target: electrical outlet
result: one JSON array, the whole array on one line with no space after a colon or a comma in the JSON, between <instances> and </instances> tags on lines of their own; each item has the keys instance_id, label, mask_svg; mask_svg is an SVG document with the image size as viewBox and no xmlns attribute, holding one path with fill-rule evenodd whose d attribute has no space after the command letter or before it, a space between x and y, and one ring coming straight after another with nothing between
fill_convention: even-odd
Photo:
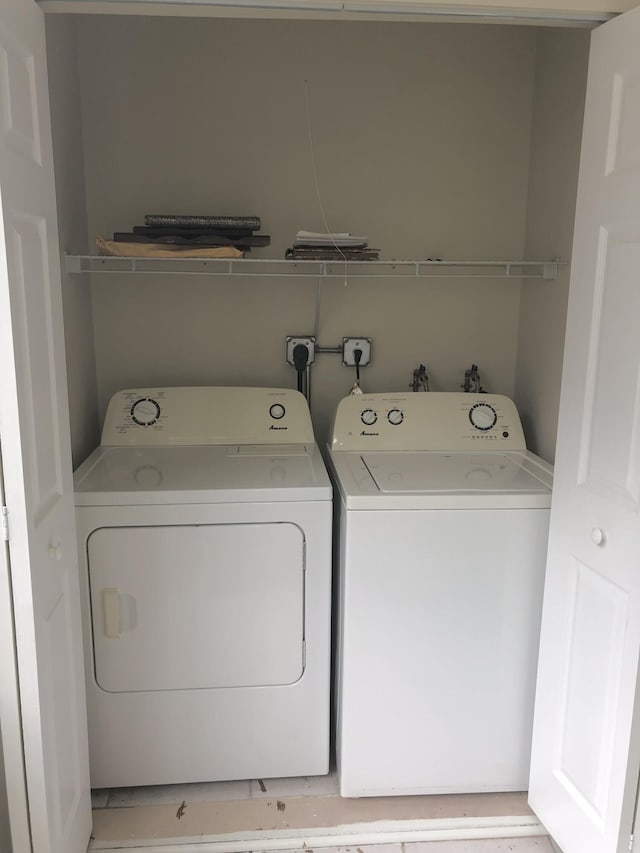
<instances>
[{"instance_id":1,"label":"electrical outlet","mask_svg":"<svg viewBox=\"0 0 640 853\"><path fill-rule=\"evenodd\" d=\"M348 366L356 366L356 362L354 354L356 350L361 350L362 354L360 361L360 367L365 366L369 364L371 360L371 351L372 339L367 337L362 337L358 338L352 337L344 337L342 343L343 365Z\"/></svg>"},{"instance_id":2,"label":"electrical outlet","mask_svg":"<svg viewBox=\"0 0 640 853\"><path fill-rule=\"evenodd\" d=\"M295 366L293 355L293 351L298 344L301 344L307 346L309 352L308 363L310 365L314 363L315 359L315 352L316 340L315 336L287 336L286 341L286 360L289 365Z\"/></svg>"}]
</instances>

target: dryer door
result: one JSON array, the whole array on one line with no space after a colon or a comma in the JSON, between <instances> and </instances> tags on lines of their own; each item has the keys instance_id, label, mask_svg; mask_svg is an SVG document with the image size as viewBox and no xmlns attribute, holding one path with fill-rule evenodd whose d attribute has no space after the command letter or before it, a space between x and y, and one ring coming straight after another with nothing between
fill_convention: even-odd
<instances>
[{"instance_id":1,"label":"dryer door","mask_svg":"<svg viewBox=\"0 0 640 853\"><path fill-rule=\"evenodd\" d=\"M108 692L156 691L291 684L302 676L304 649L304 539L301 529L292 523L236 524L100 528L91 534L88 546L95 682Z\"/></svg>"}]
</instances>

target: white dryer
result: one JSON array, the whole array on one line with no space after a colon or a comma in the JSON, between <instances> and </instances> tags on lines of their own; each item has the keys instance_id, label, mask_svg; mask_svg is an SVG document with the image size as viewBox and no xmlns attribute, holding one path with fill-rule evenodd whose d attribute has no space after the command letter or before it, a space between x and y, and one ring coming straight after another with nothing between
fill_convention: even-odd
<instances>
[{"instance_id":1,"label":"white dryer","mask_svg":"<svg viewBox=\"0 0 640 853\"><path fill-rule=\"evenodd\" d=\"M107 411L101 444L74 474L84 623L92 786L97 788L199 781L325 774L329 763L330 606L332 489L313 432L306 399L292 389L204 388L131 389L114 395Z\"/></svg>"},{"instance_id":2,"label":"white dryer","mask_svg":"<svg viewBox=\"0 0 640 853\"><path fill-rule=\"evenodd\" d=\"M504 396L453 393L355 395L339 402L329 454L335 484L339 542L336 685L337 763L341 795L354 796L526 790L528 778L534 694L552 479L552 468L527 450L515 405Z\"/></svg>"}]
</instances>

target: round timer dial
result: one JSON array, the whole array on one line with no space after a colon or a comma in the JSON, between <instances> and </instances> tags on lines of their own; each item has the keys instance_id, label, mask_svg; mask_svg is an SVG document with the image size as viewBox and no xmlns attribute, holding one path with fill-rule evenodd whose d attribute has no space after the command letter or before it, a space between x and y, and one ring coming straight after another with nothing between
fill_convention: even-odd
<instances>
[{"instance_id":1,"label":"round timer dial","mask_svg":"<svg viewBox=\"0 0 640 853\"><path fill-rule=\"evenodd\" d=\"M366 409L362 411L360 418L363 424L367 426L371 426L375 424L377 420L377 413L372 409Z\"/></svg>"},{"instance_id":2,"label":"round timer dial","mask_svg":"<svg viewBox=\"0 0 640 853\"><path fill-rule=\"evenodd\" d=\"M399 425L403 422L404 418L404 413L400 409L394 408L388 412L387 416L388 422L392 425Z\"/></svg>"},{"instance_id":3,"label":"round timer dial","mask_svg":"<svg viewBox=\"0 0 640 853\"><path fill-rule=\"evenodd\" d=\"M130 411L131 417L135 424L146 427L156 423L160 415L161 411L160 406L157 401L151 398L140 398L133 403Z\"/></svg>"},{"instance_id":4,"label":"round timer dial","mask_svg":"<svg viewBox=\"0 0 640 853\"><path fill-rule=\"evenodd\" d=\"M488 431L497 423L497 414L494 408L490 405L486 403L476 403L469 411L469 418L474 428L483 431Z\"/></svg>"}]
</instances>

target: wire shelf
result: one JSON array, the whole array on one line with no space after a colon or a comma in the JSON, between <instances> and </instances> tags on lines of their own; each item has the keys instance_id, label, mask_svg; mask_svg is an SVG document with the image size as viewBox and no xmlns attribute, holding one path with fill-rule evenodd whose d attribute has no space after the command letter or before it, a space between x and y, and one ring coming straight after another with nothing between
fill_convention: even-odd
<instances>
[{"instance_id":1,"label":"wire shelf","mask_svg":"<svg viewBox=\"0 0 640 853\"><path fill-rule=\"evenodd\" d=\"M162 275L200 275L219 276L345 278L411 278L449 277L458 278L532 278L552 280L557 278L560 265L567 263L558 259L542 261L381 260L377 261L338 261L259 259L250 258L228 259L122 257L66 254L65 259L65 271L70 274L93 273L103 274L128 273Z\"/></svg>"}]
</instances>

